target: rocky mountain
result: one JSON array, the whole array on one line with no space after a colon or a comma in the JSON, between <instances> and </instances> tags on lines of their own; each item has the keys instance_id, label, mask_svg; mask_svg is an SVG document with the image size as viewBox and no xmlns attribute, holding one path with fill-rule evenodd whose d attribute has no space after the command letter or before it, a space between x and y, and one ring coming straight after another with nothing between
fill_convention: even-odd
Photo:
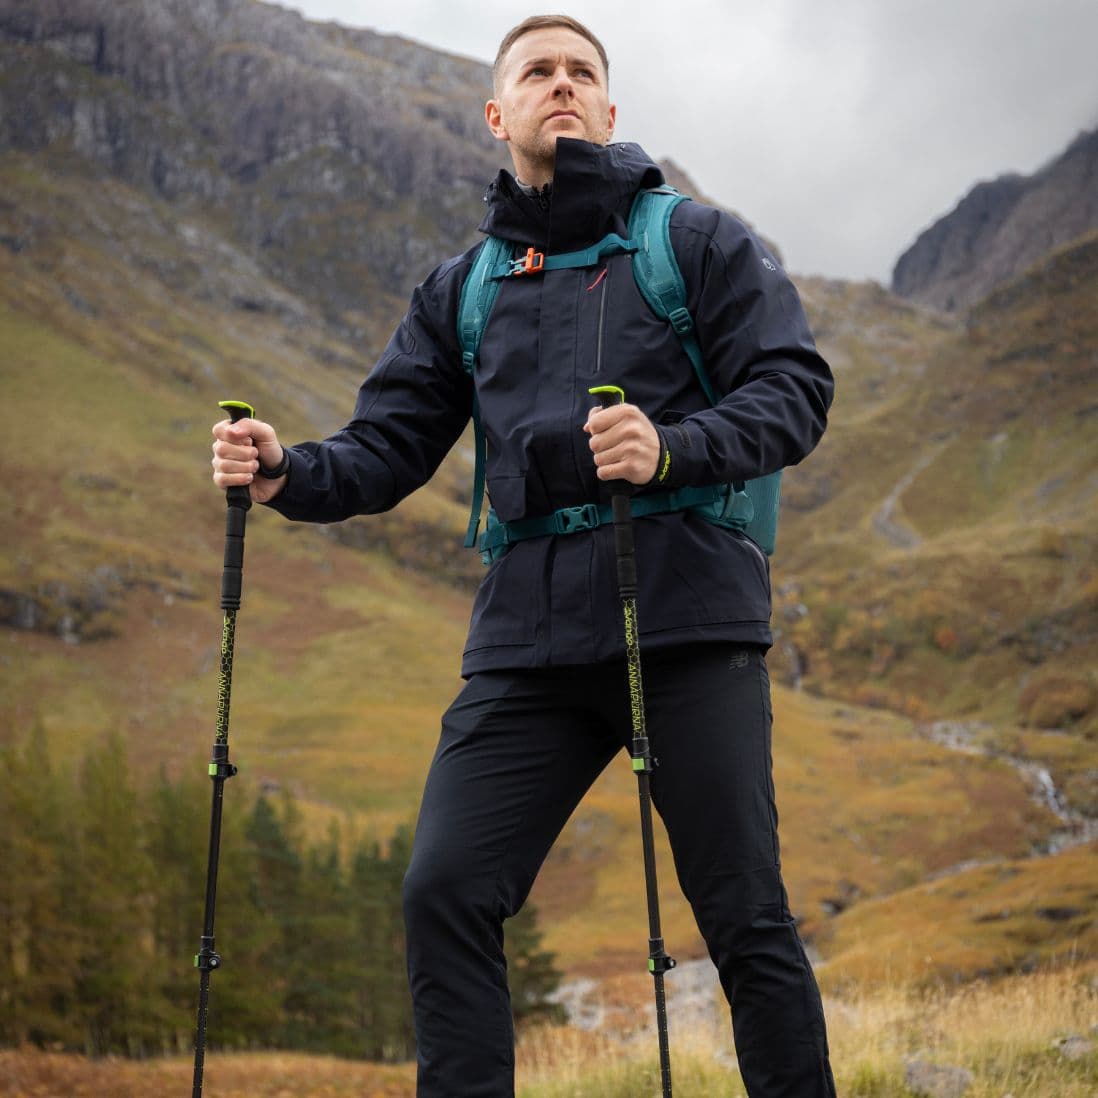
<instances>
[{"instance_id":1,"label":"rocky mountain","mask_svg":"<svg viewBox=\"0 0 1098 1098\"><path fill-rule=\"evenodd\" d=\"M892 291L905 298L946 310L964 310L1056 248L1098 227L1098 129L1080 134L1062 154L1032 176L1008 175L977 184L953 210L929 227L898 260L893 271Z\"/></svg>"},{"instance_id":2,"label":"rocky mountain","mask_svg":"<svg viewBox=\"0 0 1098 1098\"><path fill-rule=\"evenodd\" d=\"M465 247L472 238L484 186L501 162L499 148L479 121L489 82L487 66L374 32L309 22L287 9L241 0L0 0L0 33L4 47L0 102L0 149L68 150L109 174L186 210L211 218L231 241L253 252L265 271L355 328L366 297L391 293L400 299L434 262Z\"/></svg>"}]
</instances>

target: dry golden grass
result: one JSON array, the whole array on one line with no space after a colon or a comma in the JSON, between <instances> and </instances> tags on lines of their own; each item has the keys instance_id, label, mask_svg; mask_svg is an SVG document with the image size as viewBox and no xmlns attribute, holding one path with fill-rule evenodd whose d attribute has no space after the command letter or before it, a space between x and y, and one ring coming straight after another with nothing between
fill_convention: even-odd
<instances>
[{"instance_id":1,"label":"dry golden grass","mask_svg":"<svg viewBox=\"0 0 1098 1098\"><path fill-rule=\"evenodd\" d=\"M203 1094L211 1098L413 1098L415 1089L413 1065L374 1065L306 1054L275 1053L211 1054L206 1059ZM190 1093L194 1067L189 1057L140 1062L111 1058L95 1061L71 1055L25 1050L0 1052L0 1095L16 1098L162 1098Z\"/></svg>"},{"instance_id":2,"label":"dry golden grass","mask_svg":"<svg viewBox=\"0 0 1098 1098\"><path fill-rule=\"evenodd\" d=\"M1091 1098L1098 1090L1098 983L1095 968L1081 965L988 982L920 989L901 984L851 990L850 994L826 1000L832 1058L839 1093L846 1098L909 1098L904 1084L905 1066L912 1058L965 1068L974 1076L965 1098ZM533 1029L520 1040L517 1058L518 1098L646 1098L658 1091L654 1036L585 1033L570 1027ZM413 1098L414 1065L374 1065L300 1053L211 1054L207 1061L204 1094L218 1098ZM138 1062L111 1059L93 1062L77 1056L25 1050L0 1052L0 1094L8 1098L148 1098L186 1093L191 1079L190 1057ZM670 1020L673 1076L677 1098L743 1098L725 1026L677 1028L673 1005ZM1090 1041L1089 1051L1080 1047L1075 1059L1065 1054L1064 1042L1075 1036Z\"/></svg>"},{"instance_id":3,"label":"dry golden grass","mask_svg":"<svg viewBox=\"0 0 1098 1098\"><path fill-rule=\"evenodd\" d=\"M1098 843L1089 843L1043 859L998 860L920 884L902 892L857 903L834 920L820 942L829 963L819 971L822 985L839 989L845 984L889 983L926 984L945 979L963 980L1013 971L1028 971L1051 963L1098 956L1098 931L1094 919L1098 865Z\"/></svg>"},{"instance_id":4,"label":"dry golden grass","mask_svg":"<svg viewBox=\"0 0 1098 1098\"><path fill-rule=\"evenodd\" d=\"M830 1018L834 1059L839 1078L847 1081L846 1093L887 1094L892 1091L868 1088L858 1080L902 1078L905 1062L912 1058L965 1067L976 1079L966 1098L998 1098L1010 1092L1016 1098L1077 1098L1093 1094L1098 1080L1098 1041L1087 1056L1073 1062L1060 1054L1060 1044L1070 1036L1090 1036L1098 1017L1098 991L1092 970L1069 968L991 983L977 982L959 987L938 986L920 990L899 985L833 1001Z\"/></svg>"},{"instance_id":5,"label":"dry golden grass","mask_svg":"<svg viewBox=\"0 0 1098 1098\"><path fill-rule=\"evenodd\" d=\"M1068 968L995 982L923 989L899 984L860 990L826 1001L832 1059L839 1093L846 1098L903 1098L910 1094L904 1084L906 1063L913 1059L966 1068L975 1078L965 1098L1092 1098L1098 1086L1098 990L1093 969ZM519 1098L633 1098L658 1092L654 1038L621 1040L605 1035L597 1037L565 1028L532 1032L519 1047ZM676 1031L673 1007L670 1017L673 1077L678 1098L736 1098L745 1094L732 1058L727 1028L691 1027L688 1032ZM1060 1052L1064 1041L1073 1036L1091 1040L1091 1049L1072 1059Z\"/></svg>"}]
</instances>

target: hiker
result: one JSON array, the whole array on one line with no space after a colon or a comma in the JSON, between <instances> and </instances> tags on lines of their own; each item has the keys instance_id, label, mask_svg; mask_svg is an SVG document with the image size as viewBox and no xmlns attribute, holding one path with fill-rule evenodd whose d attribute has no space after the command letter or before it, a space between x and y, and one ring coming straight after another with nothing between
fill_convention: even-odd
<instances>
[{"instance_id":1,"label":"hiker","mask_svg":"<svg viewBox=\"0 0 1098 1098\"><path fill-rule=\"evenodd\" d=\"M588 248L613 233L625 239L634 195L664 183L659 169L636 144L614 144L606 52L590 30L562 15L527 19L507 34L499 49L485 118L492 135L508 146L515 174L501 171L488 188L481 232L512 244L516 270L501 282L470 373L457 329L460 298L481 244L437 267L413 293L408 312L360 389L352 419L329 439L283 448L272 426L253 418L214 426L214 483L241 486L289 519L322 522L389 510L431 477L477 408L486 443L486 478L495 527L516 533L497 542L475 600L461 668L466 684L446 713L426 782L405 889L408 968L416 1019L419 1098L502 1098L513 1094L513 1034L503 946L503 922L522 906L552 843L595 778L630 741L630 717L613 530L593 517L615 481L658 506L635 520L638 599L654 801L669 834L676 870L729 1000L740 1070L751 1098L813 1098L834 1093L819 992L790 912L780 872L770 745L771 714L765 654L771 642L768 560L750 536L676 500L676 493L762 477L805 458L824 430L832 393L831 371L817 352L794 287L764 245L736 218L689 200L673 209L670 236L704 363L719 400L711 407L676 329L649 307L636 284L628 251L601 255L589 266L538 269L543 259ZM587 390L619 385L626 402L603 409Z\"/></svg>"}]
</instances>

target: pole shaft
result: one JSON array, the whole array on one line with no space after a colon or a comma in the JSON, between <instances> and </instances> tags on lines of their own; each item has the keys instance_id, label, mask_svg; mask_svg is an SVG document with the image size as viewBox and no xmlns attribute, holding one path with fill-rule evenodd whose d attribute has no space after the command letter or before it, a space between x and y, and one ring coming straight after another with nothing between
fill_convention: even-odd
<instances>
[{"instance_id":1,"label":"pole shaft","mask_svg":"<svg viewBox=\"0 0 1098 1098\"><path fill-rule=\"evenodd\" d=\"M196 1040L192 1092L192 1098L201 1098L202 1093L205 1050L205 1039L209 997L209 971L203 970L200 975L200 988L198 1014L198 1036Z\"/></svg>"},{"instance_id":2,"label":"pole shaft","mask_svg":"<svg viewBox=\"0 0 1098 1098\"><path fill-rule=\"evenodd\" d=\"M235 641L236 609L225 609L223 622L216 730L209 770L213 779L203 929L199 952L195 961L200 969L200 991L197 1017L192 1098L201 1098L202 1091L208 1017L210 971L220 967L221 960L215 949L215 913L223 807L224 781L236 771L228 760L228 742L232 671ZM230 506L230 512L238 509Z\"/></svg>"},{"instance_id":3,"label":"pole shaft","mask_svg":"<svg viewBox=\"0 0 1098 1098\"><path fill-rule=\"evenodd\" d=\"M672 1087L664 976L664 971L675 964L666 953L662 936L652 813L651 782L652 761L647 730L635 593L636 578L631 519L628 498L623 495L615 495L613 500L615 516L615 533L620 529L619 515L623 510L628 519L628 534L617 537L619 586L624 590L622 599L630 709L633 737L632 756L637 778L649 929L649 963L653 978L662 1092L663 1098L672 1098ZM624 500L624 509L618 505L618 499Z\"/></svg>"},{"instance_id":4,"label":"pole shaft","mask_svg":"<svg viewBox=\"0 0 1098 1098\"><path fill-rule=\"evenodd\" d=\"M194 961L200 972L199 1002L197 1011L192 1098L201 1098L207 1037L210 973L222 965L215 947L215 915L223 807L224 782L236 773L236 767L230 763L228 752L232 678L237 612L241 602L244 544L247 512L252 504L248 488L229 488L226 493L227 511L221 591L223 619L218 686L217 716L209 772L213 780L203 927L199 951ZM239 410L233 410L233 420L239 419Z\"/></svg>"},{"instance_id":5,"label":"pole shaft","mask_svg":"<svg viewBox=\"0 0 1098 1098\"><path fill-rule=\"evenodd\" d=\"M660 925L658 889L653 832L650 777L653 764L647 732L636 601L638 588L630 490L626 483L618 481L613 483L611 502L614 528L617 580L623 611L628 687L633 738L632 749L633 768L637 775L649 927L649 969L653 976L662 1090L663 1098L672 1098L672 1088L664 978L664 973L676 964L665 952ZM626 400L624 391L614 386L599 386L589 390L605 409Z\"/></svg>"}]
</instances>

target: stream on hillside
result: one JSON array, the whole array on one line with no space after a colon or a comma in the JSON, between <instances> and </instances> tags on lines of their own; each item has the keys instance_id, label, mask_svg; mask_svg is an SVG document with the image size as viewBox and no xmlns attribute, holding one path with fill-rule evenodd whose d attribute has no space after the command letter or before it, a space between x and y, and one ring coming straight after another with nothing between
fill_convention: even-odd
<instances>
[{"instance_id":1,"label":"stream on hillside","mask_svg":"<svg viewBox=\"0 0 1098 1098\"><path fill-rule=\"evenodd\" d=\"M1071 808L1056 785L1048 768L1039 762L1011 754L982 742L993 726L982 722L943 720L922 726L918 731L927 739L958 752L1002 761L1016 769L1024 779L1033 799L1051 812L1063 825L1032 851L1034 857L1048 856L1098 838L1098 818L1087 815Z\"/></svg>"}]
</instances>

